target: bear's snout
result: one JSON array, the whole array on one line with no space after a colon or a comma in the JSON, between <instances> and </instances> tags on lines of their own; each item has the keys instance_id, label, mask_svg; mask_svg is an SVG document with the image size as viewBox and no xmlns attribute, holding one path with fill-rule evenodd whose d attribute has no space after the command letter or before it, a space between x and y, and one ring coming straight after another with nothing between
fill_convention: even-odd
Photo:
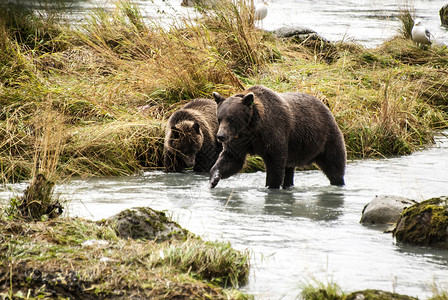
<instances>
[{"instance_id":1,"label":"bear's snout","mask_svg":"<svg viewBox=\"0 0 448 300\"><path fill-rule=\"evenodd\" d=\"M195 156L193 155L189 155L191 156L186 156L184 157L184 161L187 167L193 167L195 164Z\"/></svg>"},{"instance_id":2,"label":"bear's snout","mask_svg":"<svg viewBox=\"0 0 448 300\"><path fill-rule=\"evenodd\" d=\"M218 133L216 136L217 140L220 142L225 142L227 136L225 135L227 134L222 133Z\"/></svg>"}]
</instances>

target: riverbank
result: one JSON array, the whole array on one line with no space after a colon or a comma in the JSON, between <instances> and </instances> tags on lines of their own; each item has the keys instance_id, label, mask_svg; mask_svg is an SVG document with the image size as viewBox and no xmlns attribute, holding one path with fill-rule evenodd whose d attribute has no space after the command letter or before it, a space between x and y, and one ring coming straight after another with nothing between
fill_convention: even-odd
<instances>
[{"instance_id":1,"label":"riverbank","mask_svg":"<svg viewBox=\"0 0 448 300\"><path fill-rule=\"evenodd\" d=\"M59 218L55 220L29 222L0 218L0 238L3 242L0 247L0 296L5 299L77 298L88 299L119 299L128 298L161 299L254 299L254 295L246 294L238 290L248 280L250 252L234 250L228 242L206 242L187 232L184 237L174 236L163 241L127 238L120 238L115 223L104 220L96 222L79 218ZM414 300L419 298L378 290L366 290L354 292L345 291L335 282L321 282L312 280L297 288L297 299L312 300L329 299L340 300L359 299L361 294L368 299L397 300ZM432 297L424 298L430 300L448 300L448 292L439 289L434 283Z\"/></svg>"},{"instance_id":2,"label":"riverbank","mask_svg":"<svg viewBox=\"0 0 448 300\"><path fill-rule=\"evenodd\" d=\"M0 259L0 298L5 299L47 299L51 298L90 299L127 299L131 298L150 299L249 299L250 297L234 289L246 281L249 273L249 252L232 250L229 243L217 242L205 242L189 233L182 238L171 237L168 241L123 239L118 236L113 223L95 222L78 218L60 218L56 220L35 222L14 221L0 218L0 229L1 250Z\"/></svg>"},{"instance_id":3,"label":"riverbank","mask_svg":"<svg viewBox=\"0 0 448 300\"><path fill-rule=\"evenodd\" d=\"M408 154L433 142L433 132L448 127L447 107L448 85L446 80L447 50L437 46L422 50L407 39L398 37L374 49L366 49L358 45L342 43L324 44L317 42L296 43L280 39L255 28L247 4L243 0L235 5L223 6L197 20L182 19L167 29L158 24L146 24L136 6L128 2L118 2L113 15L97 10L81 28L72 28L57 15L39 16L5 14L0 25L1 53L0 127L3 140L0 146L2 181L17 181L30 178L36 165L36 145L42 145L44 133L51 133L49 146L59 150L57 170L62 177L79 176L128 175L144 169L160 169L164 124L169 115L180 105L196 97L209 97L214 90L226 96L255 84L263 84L279 92L300 91L315 95L329 106L344 134L349 158L383 157Z\"/></svg>"},{"instance_id":4,"label":"riverbank","mask_svg":"<svg viewBox=\"0 0 448 300\"><path fill-rule=\"evenodd\" d=\"M320 299L345 300L367 299L372 300L418 300L418 298L396 293L370 289L350 293L345 291L337 284L333 282L322 283L320 282L315 282L304 287L301 296L304 299L311 299L315 300ZM434 285L433 292L433 296L427 299L430 300L444 300L448 299L448 293L441 291Z\"/></svg>"}]
</instances>

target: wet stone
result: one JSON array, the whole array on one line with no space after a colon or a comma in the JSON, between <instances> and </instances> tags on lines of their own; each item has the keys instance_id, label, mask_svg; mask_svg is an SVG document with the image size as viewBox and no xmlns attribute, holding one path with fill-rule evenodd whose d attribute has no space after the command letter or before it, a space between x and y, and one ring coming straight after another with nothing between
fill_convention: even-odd
<instances>
[{"instance_id":1,"label":"wet stone","mask_svg":"<svg viewBox=\"0 0 448 300\"><path fill-rule=\"evenodd\" d=\"M185 239L189 233L188 231L180 227L177 223L172 221L166 216L164 212L157 211L146 207L139 207L125 210L107 219L106 222L114 225L118 235L123 238L142 239L148 240L163 241L171 239Z\"/></svg>"},{"instance_id":2,"label":"wet stone","mask_svg":"<svg viewBox=\"0 0 448 300\"><path fill-rule=\"evenodd\" d=\"M369 290L359 291L355 292L348 295L345 299L348 300L418 300L418 298L402 295L395 293L378 290L377 290L367 289Z\"/></svg>"},{"instance_id":3,"label":"wet stone","mask_svg":"<svg viewBox=\"0 0 448 300\"><path fill-rule=\"evenodd\" d=\"M397 222L402 212L405 208L413 205L417 203L416 201L406 198L397 196L385 195L377 196L369 203L364 207L361 218L360 223L365 224L378 225L393 224Z\"/></svg>"},{"instance_id":4,"label":"wet stone","mask_svg":"<svg viewBox=\"0 0 448 300\"><path fill-rule=\"evenodd\" d=\"M282 38L288 38L293 39L300 42L300 41L309 40L318 40L322 41L326 43L330 43L328 40L322 37L315 31L307 27L303 26L283 26L273 31L273 32L277 37Z\"/></svg>"},{"instance_id":5,"label":"wet stone","mask_svg":"<svg viewBox=\"0 0 448 300\"><path fill-rule=\"evenodd\" d=\"M398 242L419 246L427 246L439 248L448 249L448 197L443 197L426 200L405 209L397 223L397 225L393 232L393 234Z\"/></svg>"},{"instance_id":6,"label":"wet stone","mask_svg":"<svg viewBox=\"0 0 448 300\"><path fill-rule=\"evenodd\" d=\"M441 24L445 26L448 26L448 4L446 4L439 10L440 20L441 20Z\"/></svg>"}]
</instances>

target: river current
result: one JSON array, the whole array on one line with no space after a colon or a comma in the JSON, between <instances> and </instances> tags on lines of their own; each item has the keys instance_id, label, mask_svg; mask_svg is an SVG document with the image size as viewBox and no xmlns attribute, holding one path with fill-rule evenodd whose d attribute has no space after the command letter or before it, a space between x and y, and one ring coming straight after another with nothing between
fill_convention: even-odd
<instances>
[{"instance_id":1,"label":"river current","mask_svg":"<svg viewBox=\"0 0 448 300\"><path fill-rule=\"evenodd\" d=\"M434 146L408 156L384 159L353 160L347 164L346 187L331 187L323 173L317 170L295 172L296 186L290 190L269 190L264 188L265 172L242 173L221 181L215 189L209 189L207 176L190 173L180 174L166 174L162 172L148 172L137 176L82 179L73 179L68 183L57 186L57 193L68 202L68 215L96 220L109 217L127 208L145 206L164 211L183 227L207 240L230 241L234 248L251 250L251 274L249 282L242 290L255 295L257 299L294 299L299 293L304 284L316 280L322 282L335 282L348 292L363 289L380 289L425 298L431 295L433 285L448 290L448 250L439 250L408 246L397 243L390 234L383 233L384 228L364 226L359 223L363 207L377 195L394 195L407 197L419 201L433 197L448 195L448 137L439 135ZM2 202L11 197L11 191L2 189L0 195ZM26 183L9 186L17 193L22 193Z\"/></svg>"},{"instance_id":2,"label":"river current","mask_svg":"<svg viewBox=\"0 0 448 300\"><path fill-rule=\"evenodd\" d=\"M283 26L307 26L331 41L352 41L368 47L373 47L398 34L399 21L398 16L401 10L407 7L414 11L416 19L421 19L423 23L430 31L437 42L448 44L448 28L441 26L439 11L447 2L443 0L344 0L335 1L329 0L266 0L268 7L268 14L259 26L266 30L274 30ZM171 17L179 18L185 16L192 15L194 9L180 6L181 0L136 0L142 10L143 15L151 19L157 19L170 22ZM94 0L93 3L103 3L99 0Z\"/></svg>"},{"instance_id":3,"label":"river current","mask_svg":"<svg viewBox=\"0 0 448 300\"><path fill-rule=\"evenodd\" d=\"M340 0L336 1L328 0L265 0L268 4L268 14L259 26L266 30L274 30L283 26L307 26L331 41L352 41L368 47L374 47L379 45L397 34L399 25L398 16L401 10L407 7L414 11L416 19L421 19L423 23L430 31L437 42L448 44L448 28L441 26L439 15L440 8L447 4L446 0ZM143 16L149 20L153 20L169 25L184 17L195 17L195 9L180 6L182 0L133 0L140 8ZM116 0L58 0L68 6L71 18L76 23L84 23L92 9L101 8L112 11L115 7ZM13 3L17 2L32 5L33 1L27 0L9 0ZM54 0L39 0L46 3L43 7Z\"/></svg>"}]
</instances>

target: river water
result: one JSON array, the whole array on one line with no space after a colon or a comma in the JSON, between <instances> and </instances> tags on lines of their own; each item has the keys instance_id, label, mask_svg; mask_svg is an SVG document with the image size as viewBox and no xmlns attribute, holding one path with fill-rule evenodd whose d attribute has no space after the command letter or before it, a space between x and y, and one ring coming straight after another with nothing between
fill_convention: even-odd
<instances>
[{"instance_id":1,"label":"river water","mask_svg":"<svg viewBox=\"0 0 448 300\"><path fill-rule=\"evenodd\" d=\"M413 8L415 12L415 17L421 19L425 25L439 42L448 44L448 28L441 26L439 15L440 8L447 4L446 0L348 0L333 1L329 0L265 0L268 4L268 12L267 16L260 25L263 29L274 30L282 26L299 25L308 27L316 31L322 36L332 41L354 41L368 47L374 47L397 34L399 25L398 16L401 9L407 6ZM194 10L193 8L185 8L180 6L181 0L134 0L142 9L143 15L151 19L167 20L171 16L181 17L187 15L191 15ZM100 0L91 0L94 2L88 2L90 7L96 3L104 3ZM110 8L110 4L101 4Z\"/></svg>"},{"instance_id":2,"label":"river water","mask_svg":"<svg viewBox=\"0 0 448 300\"><path fill-rule=\"evenodd\" d=\"M240 250L247 249L251 250L251 274L249 282L242 290L255 295L257 299L293 299L298 295L303 284L317 280L322 282L333 281L347 291L371 288L397 292L423 298L432 295L431 288L434 284L448 291L448 251L406 246L396 243L390 234L383 233L382 228L361 225L359 221L363 207L377 195L387 194L408 197L419 201L437 196L448 195L448 137L439 135L435 146L408 156L378 160L374 159L350 161L347 166L346 187L331 187L323 174L318 170L295 172L296 185L293 189L272 191L264 188L265 172L239 174L220 182L215 189L208 188L208 177L191 173L181 174L166 174L162 172L148 172L137 176L104 178L74 179L56 188L62 199L68 200L68 215L97 220L108 217L128 208L145 206L164 211L182 226L207 240L230 241L233 247ZM11 190L1 189L0 197L3 203L11 196ZM18 194L25 188L25 183L11 186Z\"/></svg>"},{"instance_id":3,"label":"river water","mask_svg":"<svg viewBox=\"0 0 448 300\"><path fill-rule=\"evenodd\" d=\"M322 36L332 41L353 41L368 47L374 47L397 34L399 25L398 16L401 9L407 6L413 8L415 12L415 17L421 19L426 27L430 30L437 42L448 44L448 28L441 26L439 15L440 8L447 4L447 0L340 0L336 1L328 0L265 0L268 4L268 12L267 16L260 25L263 29L273 30L286 25L295 25L306 26L316 31ZM168 24L173 23L176 18L195 15L193 8L185 8L180 5L182 0L133 0L141 9L143 15L150 20L159 20ZM81 22L85 21L87 14L94 8L99 7L111 10L114 9L116 0L58 0L66 5L72 13L72 19ZM9 0L20 3L36 3L30 0ZM44 7L50 5L55 0L38 0L45 3Z\"/></svg>"}]
</instances>

